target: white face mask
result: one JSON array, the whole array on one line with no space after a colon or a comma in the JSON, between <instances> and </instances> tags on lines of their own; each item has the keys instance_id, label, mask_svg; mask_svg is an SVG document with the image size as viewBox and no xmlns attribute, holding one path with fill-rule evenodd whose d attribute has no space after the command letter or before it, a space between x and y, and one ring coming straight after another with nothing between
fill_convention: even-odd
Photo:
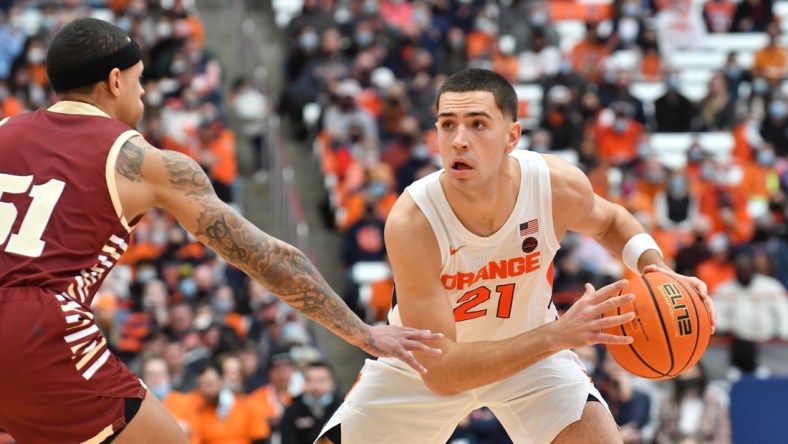
<instances>
[{"instance_id":1,"label":"white face mask","mask_svg":"<svg viewBox=\"0 0 788 444\"><path fill-rule=\"evenodd\" d=\"M37 46L36 48L32 48L28 51L27 55L27 59L29 63L34 64L38 64L43 63L46 59L46 50Z\"/></svg>"}]
</instances>

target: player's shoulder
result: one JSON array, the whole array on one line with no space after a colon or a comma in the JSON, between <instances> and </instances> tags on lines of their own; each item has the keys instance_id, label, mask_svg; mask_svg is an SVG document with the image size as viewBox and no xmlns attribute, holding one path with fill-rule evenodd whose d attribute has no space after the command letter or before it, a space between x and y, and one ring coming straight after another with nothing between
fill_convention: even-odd
<instances>
[{"instance_id":1,"label":"player's shoulder","mask_svg":"<svg viewBox=\"0 0 788 444\"><path fill-rule=\"evenodd\" d=\"M431 231L431 227L425 215L407 189L397 200L390 213L386 221L385 228L386 237L389 239L393 236L406 236L410 238L418 237Z\"/></svg>"}]
</instances>

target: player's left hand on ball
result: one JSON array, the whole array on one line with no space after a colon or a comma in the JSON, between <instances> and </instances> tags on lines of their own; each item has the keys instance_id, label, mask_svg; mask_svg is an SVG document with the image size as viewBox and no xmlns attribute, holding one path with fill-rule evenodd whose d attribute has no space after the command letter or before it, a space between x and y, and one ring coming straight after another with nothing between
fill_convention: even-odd
<instances>
[{"instance_id":1,"label":"player's left hand on ball","mask_svg":"<svg viewBox=\"0 0 788 444\"><path fill-rule=\"evenodd\" d=\"M708 311L711 323L711 333L714 334L716 323L716 314L713 302L708 293L708 288L706 284L696 277L693 277L681 275L669 269L655 265L649 265L644 268L644 273L655 272L660 272L681 279L691 285L696 292L700 295Z\"/></svg>"},{"instance_id":2,"label":"player's left hand on ball","mask_svg":"<svg viewBox=\"0 0 788 444\"><path fill-rule=\"evenodd\" d=\"M441 349L427 346L424 342L437 341L443 339L443 334L414 328L385 325L379 325L369 327L370 336L368 341L361 348L370 354L379 357L396 357L404 362L420 373L424 374L428 371L414 357L411 352L415 351L433 356L438 356L442 353Z\"/></svg>"}]
</instances>

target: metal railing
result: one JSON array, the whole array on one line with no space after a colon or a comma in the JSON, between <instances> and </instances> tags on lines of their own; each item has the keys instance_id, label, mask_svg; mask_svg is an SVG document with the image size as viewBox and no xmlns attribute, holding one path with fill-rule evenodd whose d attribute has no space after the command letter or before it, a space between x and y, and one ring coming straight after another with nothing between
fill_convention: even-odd
<instances>
[{"instance_id":1,"label":"metal railing","mask_svg":"<svg viewBox=\"0 0 788 444\"><path fill-rule=\"evenodd\" d=\"M269 231L309 255L309 229L300 199L294 185L294 172L281 138L281 120L273 111L268 118L268 129L266 137L267 151L269 158L269 175L268 188L272 227ZM272 100L272 90L270 86L268 73L261 58L259 49L260 38L256 33L256 24L248 13L249 7L247 0L228 3L234 8L234 18L241 48L242 71L248 83Z\"/></svg>"}]
</instances>

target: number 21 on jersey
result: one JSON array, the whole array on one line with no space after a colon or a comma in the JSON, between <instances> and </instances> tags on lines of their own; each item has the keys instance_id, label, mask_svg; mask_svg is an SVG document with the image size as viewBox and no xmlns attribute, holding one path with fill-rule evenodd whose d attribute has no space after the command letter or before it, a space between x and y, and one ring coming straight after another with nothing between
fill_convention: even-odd
<instances>
[{"instance_id":1,"label":"number 21 on jersey","mask_svg":"<svg viewBox=\"0 0 788 444\"><path fill-rule=\"evenodd\" d=\"M457 302L459 304L454 310L454 317L456 322L470 320L487 315L487 309L483 309L473 310L479 305L487 301L491 298L492 292L487 286L481 286L473 290L469 291L459 298ZM509 318L511 315L512 304L514 295L515 283L496 285L495 290L498 296L498 301L496 315L499 318Z\"/></svg>"},{"instance_id":2,"label":"number 21 on jersey","mask_svg":"<svg viewBox=\"0 0 788 444\"><path fill-rule=\"evenodd\" d=\"M18 210L13 204L0 201L0 250L10 253L31 257L37 257L42 254L45 244L41 238L57 203L65 187L65 182L53 178L44 184L30 187L33 181L33 176L19 176L0 173L0 199L6 194L21 194L25 193L31 197L32 201L17 233L10 234L18 215ZM2 246L8 241L4 248Z\"/></svg>"}]
</instances>

